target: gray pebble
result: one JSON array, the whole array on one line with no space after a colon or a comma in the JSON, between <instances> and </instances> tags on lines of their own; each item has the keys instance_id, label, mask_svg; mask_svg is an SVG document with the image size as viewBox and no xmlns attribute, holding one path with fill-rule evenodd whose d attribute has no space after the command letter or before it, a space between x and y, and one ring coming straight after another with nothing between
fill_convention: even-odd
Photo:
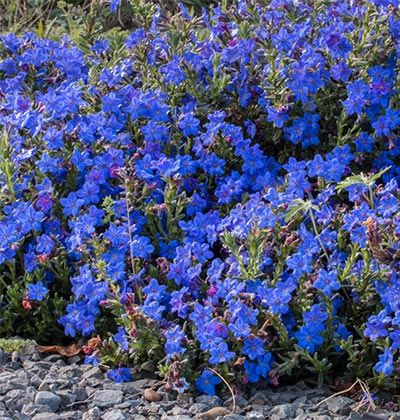
<instances>
[{"instance_id":1,"label":"gray pebble","mask_svg":"<svg viewBox=\"0 0 400 420\"><path fill-rule=\"evenodd\" d=\"M101 418L103 420L126 420L127 418L126 414L123 411L119 410L112 410L103 414Z\"/></svg>"},{"instance_id":2,"label":"gray pebble","mask_svg":"<svg viewBox=\"0 0 400 420\"><path fill-rule=\"evenodd\" d=\"M33 348L28 348L25 355L18 351L11 354L4 354L4 364L0 366L0 420L193 420L215 407L225 407L228 414L233 405L233 400L226 390L215 396L186 394L178 395L167 390L164 383L154 379L142 378L135 374L135 380L121 384L114 383L97 367L79 364L82 358L63 358L58 355L48 355L42 360L33 360L36 356ZM359 404L343 395L338 395L329 399L322 404L316 404L332 394L327 387L311 388L302 383L296 385L261 389L253 387L246 393L235 395L236 410L234 414L222 415L215 420L290 420L400 420L400 414L379 407L375 412L356 411ZM149 402L143 398L143 391L150 388L155 389L162 397L161 401Z\"/></svg>"},{"instance_id":3,"label":"gray pebble","mask_svg":"<svg viewBox=\"0 0 400 420\"><path fill-rule=\"evenodd\" d=\"M35 415L31 420L60 420L60 419L59 415L52 413L47 412L43 413L40 413Z\"/></svg>"},{"instance_id":4,"label":"gray pebble","mask_svg":"<svg viewBox=\"0 0 400 420\"><path fill-rule=\"evenodd\" d=\"M35 403L37 404L46 405L54 412L56 412L61 402L61 397L51 392L47 391L39 391L36 395L35 399Z\"/></svg>"},{"instance_id":5,"label":"gray pebble","mask_svg":"<svg viewBox=\"0 0 400 420\"><path fill-rule=\"evenodd\" d=\"M121 403L123 399L123 392L119 390L100 390L95 392L94 397L92 404L93 407L104 408L108 408L113 406L113 405Z\"/></svg>"},{"instance_id":6,"label":"gray pebble","mask_svg":"<svg viewBox=\"0 0 400 420\"><path fill-rule=\"evenodd\" d=\"M293 418L295 413L294 405L290 404L279 404L270 409L271 419L274 418L278 419Z\"/></svg>"},{"instance_id":7,"label":"gray pebble","mask_svg":"<svg viewBox=\"0 0 400 420\"><path fill-rule=\"evenodd\" d=\"M350 406L355 403L352 399L342 396L336 396L326 401L325 405L326 404L329 410L330 411L336 414L344 415L348 415L350 412Z\"/></svg>"},{"instance_id":8,"label":"gray pebble","mask_svg":"<svg viewBox=\"0 0 400 420\"><path fill-rule=\"evenodd\" d=\"M84 413L82 417L82 420L100 420L101 418L102 413L100 409L97 407L93 407Z\"/></svg>"},{"instance_id":9,"label":"gray pebble","mask_svg":"<svg viewBox=\"0 0 400 420\"><path fill-rule=\"evenodd\" d=\"M188 409L191 414L194 415L200 414L207 411L210 407L206 404L202 403L195 403L190 406L189 407Z\"/></svg>"},{"instance_id":10,"label":"gray pebble","mask_svg":"<svg viewBox=\"0 0 400 420\"><path fill-rule=\"evenodd\" d=\"M264 420L265 418L264 414L258 411L251 411L246 414L246 420Z\"/></svg>"},{"instance_id":11,"label":"gray pebble","mask_svg":"<svg viewBox=\"0 0 400 420\"><path fill-rule=\"evenodd\" d=\"M218 396L201 395L197 397L196 400L197 403L201 403L207 405L208 409L215 407L223 406L222 401Z\"/></svg>"}]
</instances>

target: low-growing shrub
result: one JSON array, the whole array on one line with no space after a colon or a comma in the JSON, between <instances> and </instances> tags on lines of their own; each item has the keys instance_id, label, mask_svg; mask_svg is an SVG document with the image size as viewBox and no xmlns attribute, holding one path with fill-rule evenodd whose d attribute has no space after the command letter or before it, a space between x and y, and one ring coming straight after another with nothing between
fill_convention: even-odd
<instances>
[{"instance_id":1,"label":"low-growing shrub","mask_svg":"<svg viewBox=\"0 0 400 420\"><path fill-rule=\"evenodd\" d=\"M130 366L158 371L169 387L183 393L192 383L198 391L213 394L222 381L207 368L211 367L229 383L241 385L262 380L276 384L284 378L310 375L322 383L325 377L340 372L349 380L369 378L371 385L396 387L400 341L399 260L399 123L398 68L400 20L397 1L298 2L275 0L262 5L245 0L230 8L216 7L198 16L180 4L180 14L163 14L159 7L146 28L95 40L85 52L64 36L57 42L30 34L1 36L0 51L1 194L0 199L1 333L23 335L43 342L81 336L101 336L87 347L87 362L109 364L111 377L118 381L128 380ZM112 11L118 11L118 2L111 2Z\"/></svg>"}]
</instances>

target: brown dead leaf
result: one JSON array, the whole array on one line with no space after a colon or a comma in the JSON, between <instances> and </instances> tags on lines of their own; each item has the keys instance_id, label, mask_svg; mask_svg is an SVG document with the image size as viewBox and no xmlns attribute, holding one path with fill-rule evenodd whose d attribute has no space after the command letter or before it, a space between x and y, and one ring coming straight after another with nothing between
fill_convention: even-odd
<instances>
[{"instance_id":1,"label":"brown dead leaf","mask_svg":"<svg viewBox=\"0 0 400 420\"><path fill-rule=\"evenodd\" d=\"M99 335L88 340L88 342L85 348L87 348L93 351L94 350L95 350L101 346L102 342L101 337L100 339Z\"/></svg>"},{"instance_id":2,"label":"brown dead leaf","mask_svg":"<svg viewBox=\"0 0 400 420\"><path fill-rule=\"evenodd\" d=\"M77 355L81 353L82 349L83 348L75 344L66 347L53 345L54 346L43 346L39 345L37 350L41 353L57 353L63 356L69 357Z\"/></svg>"},{"instance_id":3,"label":"brown dead leaf","mask_svg":"<svg viewBox=\"0 0 400 420\"><path fill-rule=\"evenodd\" d=\"M227 415L232 413L230 411L224 407L214 407L209 410L198 415L195 417L198 419L214 420L218 417Z\"/></svg>"},{"instance_id":4,"label":"brown dead leaf","mask_svg":"<svg viewBox=\"0 0 400 420\"><path fill-rule=\"evenodd\" d=\"M238 358L234 363L233 366L242 365L245 363L243 362L247 359L244 357L240 357L242 358Z\"/></svg>"}]
</instances>

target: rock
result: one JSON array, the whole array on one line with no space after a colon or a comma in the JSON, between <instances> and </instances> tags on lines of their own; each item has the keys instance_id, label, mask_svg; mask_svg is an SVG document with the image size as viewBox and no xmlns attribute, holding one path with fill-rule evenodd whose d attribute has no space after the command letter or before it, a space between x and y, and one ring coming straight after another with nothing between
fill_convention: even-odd
<instances>
[{"instance_id":1,"label":"rock","mask_svg":"<svg viewBox=\"0 0 400 420\"><path fill-rule=\"evenodd\" d=\"M265 418L264 414L258 411L251 411L246 414L246 420L264 420Z\"/></svg>"},{"instance_id":2,"label":"rock","mask_svg":"<svg viewBox=\"0 0 400 420\"><path fill-rule=\"evenodd\" d=\"M16 389L18 390L12 390L7 393L4 399L7 409L11 411L21 412L24 405L27 405L32 402L32 399L26 391L27 390Z\"/></svg>"},{"instance_id":3,"label":"rock","mask_svg":"<svg viewBox=\"0 0 400 420\"><path fill-rule=\"evenodd\" d=\"M30 403L28 404L23 406L21 413L24 414L31 416L31 417L36 414L46 412L48 413L49 408L47 407L49 406L34 403Z\"/></svg>"},{"instance_id":4,"label":"rock","mask_svg":"<svg viewBox=\"0 0 400 420\"><path fill-rule=\"evenodd\" d=\"M91 379L95 378L104 380L104 375L102 371L97 367L92 367L91 369L83 373L81 377L83 379Z\"/></svg>"},{"instance_id":5,"label":"rock","mask_svg":"<svg viewBox=\"0 0 400 420\"><path fill-rule=\"evenodd\" d=\"M272 406L272 404L270 400L268 398L265 392L256 392L251 398L248 402L252 405L267 405Z\"/></svg>"},{"instance_id":6,"label":"rock","mask_svg":"<svg viewBox=\"0 0 400 420\"><path fill-rule=\"evenodd\" d=\"M206 412L209 408L210 407L205 404L201 403L195 403L190 406L189 405L188 411L189 409L190 414L195 415L200 414Z\"/></svg>"},{"instance_id":7,"label":"rock","mask_svg":"<svg viewBox=\"0 0 400 420\"><path fill-rule=\"evenodd\" d=\"M213 407L207 411L197 415L196 417L197 419L214 420L218 418L216 417L222 417L226 415L231 414L231 412L224 407Z\"/></svg>"},{"instance_id":8,"label":"rock","mask_svg":"<svg viewBox=\"0 0 400 420\"><path fill-rule=\"evenodd\" d=\"M83 420L100 420L102 415L100 409L97 407L93 407L83 414L82 419Z\"/></svg>"},{"instance_id":9,"label":"rock","mask_svg":"<svg viewBox=\"0 0 400 420\"><path fill-rule=\"evenodd\" d=\"M49 406L50 409L54 412L56 412L61 402L61 397L57 395L52 392L46 391L40 391L36 394L35 399L35 403Z\"/></svg>"},{"instance_id":10,"label":"rock","mask_svg":"<svg viewBox=\"0 0 400 420\"><path fill-rule=\"evenodd\" d=\"M147 389L143 391L143 396L147 401L152 402L156 402L161 400L162 399L162 395L158 392L153 390L154 389Z\"/></svg>"},{"instance_id":11,"label":"rock","mask_svg":"<svg viewBox=\"0 0 400 420\"><path fill-rule=\"evenodd\" d=\"M76 356L72 356L68 358L67 362L70 366L71 365L78 363L81 360L81 356L77 355Z\"/></svg>"},{"instance_id":12,"label":"rock","mask_svg":"<svg viewBox=\"0 0 400 420\"><path fill-rule=\"evenodd\" d=\"M76 397L76 401L83 401L87 399L88 397L88 396L85 389L77 386L78 385L73 385L71 391Z\"/></svg>"},{"instance_id":13,"label":"rock","mask_svg":"<svg viewBox=\"0 0 400 420\"><path fill-rule=\"evenodd\" d=\"M73 393L70 392L66 390L58 390L60 391L56 391L56 395L58 395L61 399L60 405L64 408L69 406L77 400L77 396Z\"/></svg>"},{"instance_id":14,"label":"rock","mask_svg":"<svg viewBox=\"0 0 400 420\"><path fill-rule=\"evenodd\" d=\"M246 420L246 417L243 416L239 414L229 414L227 415L218 417L217 420Z\"/></svg>"},{"instance_id":15,"label":"rock","mask_svg":"<svg viewBox=\"0 0 400 420\"><path fill-rule=\"evenodd\" d=\"M120 410L112 410L103 414L101 418L103 420L126 420L127 418L126 414Z\"/></svg>"},{"instance_id":16,"label":"rock","mask_svg":"<svg viewBox=\"0 0 400 420\"><path fill-rule=\"evenodd\" d=\"M286 403L287 404L281 404L277 405L270 409L270 416L271 420L289 419L294 417L295 411L294 407L290 404Z\"/></svg>"},{"instance_id":17,"label":"rock","mask_svg":"<svg viewBox=\"0 0 400 420\"><path fill-rule=\"evenodd\" d=\"M60 416L59 418L63 420L74 420L81 419L82 415L82 412L78 411L66 411L68 412L63 412L58 415Z\"/></svg>"},{"instance_id":18,"label":"rock","mask_svg":"<svg viewBox=\"0 0 400 420\"><path fill-rule=\"evenodd\" d=\"M352 399L342 396L337 396L329 399L325 402L326 406L327 406L328 410L336 414L344 415L348 415L351 411L350 406L355 403Z\"/></svg>"},{"instance_id":19,"label":"rock","mask_svg":"<svg viewBox=\"0 0 400 420\"><path fill-rule=\"evenodd\" d=\"M170 415L166 416L162 416L161 419L164 420L192 420L194 419L190 416L186 415Z\"/></svg>"},{"instance_id":20,"label":"rock","mask_svg":"<svg viewBox=\"0 0 400 420\"><path fill-rule=\"evenodd\" d=\"M234 402L236 407L243 408L249 405L249 403L245 398L240 395L236 395L234 400L232 397L227 400L224 402L224 406L230 409L232 409L234 405Z\"/></svg>"},{"instance_id":21,"label":"rock","mask_svg":"<svg viewBox=\"0 0 400 420\"><path fill-rule=\"evenodd\" d=\"M122 402L123 398L123 392L119 390L100 390L95 392L94 397L92 404L93 407L104 408L109 408L116 404L118 404Z\"/></svg>"},{"instance_id":22,"label":"rock","mask_svg":"<svg viewBox=\"0 0 400 420\"><path fill-rule=\"evenodd\" d=\"M6 362L8 358L8 355L3 351L4 350L0 348L0 366L4 365Z\"/></svg>"},{"instance_id":23,"label":"rock","mask_svg":"<svg viewBox=\"0 0 400 420\"><path fill-rule=\"evenodd\" d=\"M40 413L31 418L31 420L60 420L60 419L59 415L53 413L47 412L43 412L45 413Z\"/></svg>"},{"instance_id":24,"label":"rock","mask_svg":"<svg viewBox=\"0 0 400 420\"><path fill-rule=\"evenodd\" d=\"M196 403L202 403L208 406L208 408L219 407L223 406L222 405L222 400L217 396L216 396L201 395L196 398Z\"/></svg>"},{"instance_id":25,"label":"rock","mask_svg":"<svg viewBox=\"0 0 400 420\"><path fill-rule=\"evenodd\" d=\"M173 406L175 407L172 407L171 413L173 416L177 416L181 415L190 416L190 411L182 407L178 406Z\"/></svg>"}]
</instances>

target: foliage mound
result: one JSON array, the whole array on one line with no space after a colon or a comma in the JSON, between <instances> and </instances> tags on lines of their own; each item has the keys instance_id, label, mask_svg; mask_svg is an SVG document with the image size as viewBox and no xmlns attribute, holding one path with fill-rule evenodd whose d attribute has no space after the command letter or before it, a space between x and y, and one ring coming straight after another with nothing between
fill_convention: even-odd
<instances>
[{"instance_id":1,"label":"foliage mound","mask_svg":"<svg viewBox=\"0 0 400 420\"><path fill-rule=\"evenodd\" d=\"M400 342L399 203L399 47L400 17L397 0L296 2L288 0L275 0L261 4L239 0L235 8L216 7L196 15L182 5L179 13L171 15L150 4L141 17L143 25L132 32L95 40L89 49L82 50L65 35L58 42L27 33L20 37L10 34L0 37L0 122L2 129L0 152L0 258L0 334L30 337L43 343L70 337L91 337L86 362L110 365L109 375L117 381L129 380L130 366L157 371L172 389L182 392L194 385L199 392L213 394L223 383L210 367L229 383L239 385L263 381L276 384L285 378L308 375L322 382L326 376L339 371L349 380L368 379L372 386L397 387ZM119 2L112 1L112 12L118 13Z\"/></svg>"}]
</instances>

